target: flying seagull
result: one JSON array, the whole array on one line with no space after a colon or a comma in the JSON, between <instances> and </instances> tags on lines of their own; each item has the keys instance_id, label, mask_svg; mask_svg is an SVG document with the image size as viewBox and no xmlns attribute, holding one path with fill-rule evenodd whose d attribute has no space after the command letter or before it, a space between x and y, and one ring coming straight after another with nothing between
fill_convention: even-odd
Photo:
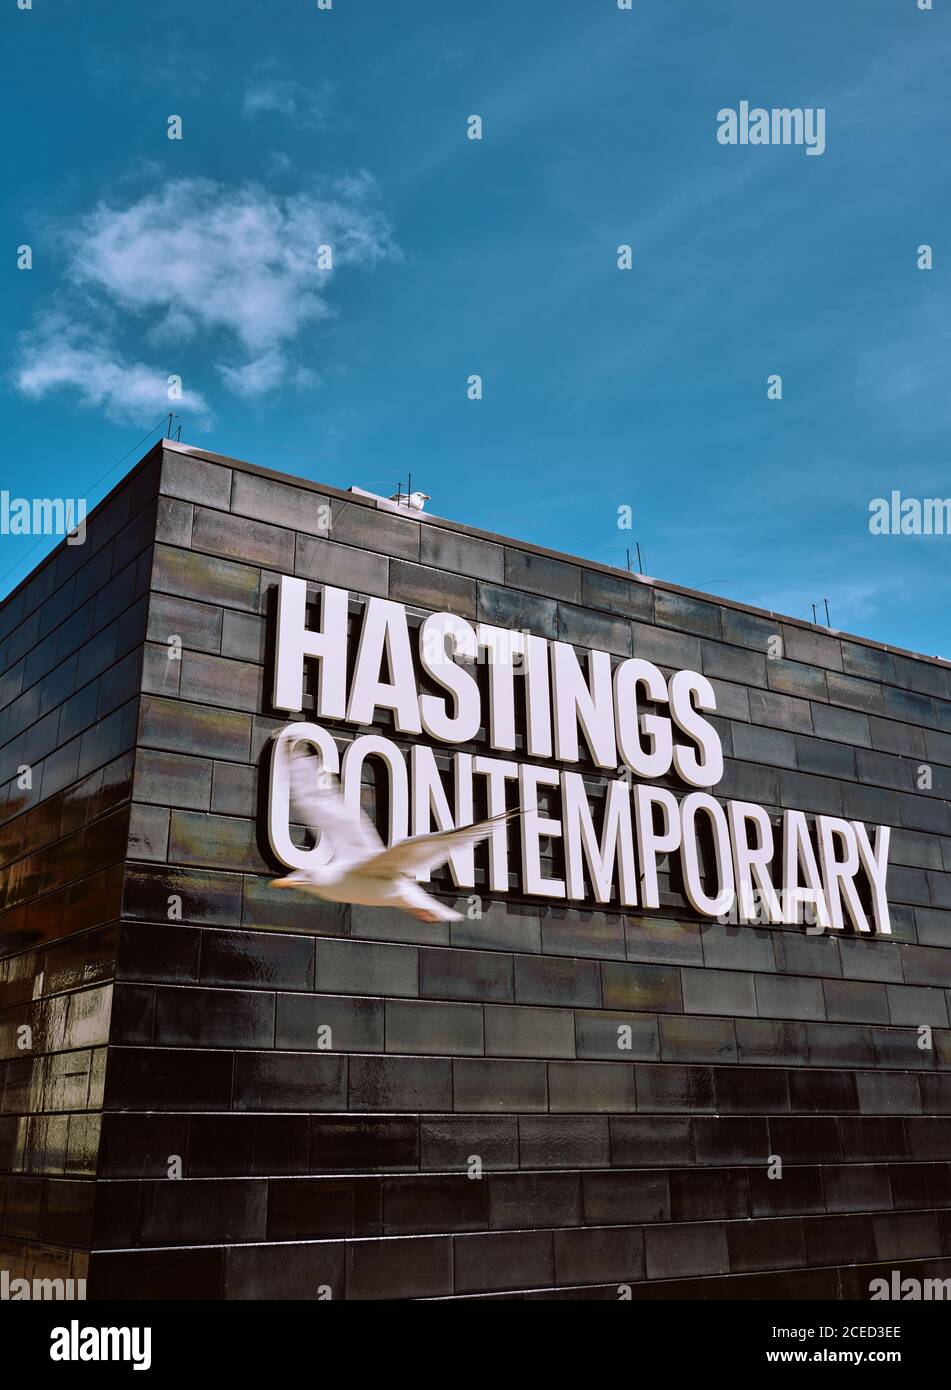
<instances>
[{"instance_id":1,"label":"flying seagull","mask_svg":"<svg viewBox=\"0 0 951 1390\"><path fill-rule=\"evenodd\" d=\"M500 825L519 813L511 811L465 827L415 836L386 848L368 817L346 805L336 778L320 767L318 758L295 750L291 756L290 795L294 816L330 848L331 862L293 872L272 882L272 886L303 889L329 901L405 909L424 922L461 920L462 914L446 906L423 889L414 875L420 870L431 872L446 861L453 850L481 842Z\"/></svg>"}]
</instances>

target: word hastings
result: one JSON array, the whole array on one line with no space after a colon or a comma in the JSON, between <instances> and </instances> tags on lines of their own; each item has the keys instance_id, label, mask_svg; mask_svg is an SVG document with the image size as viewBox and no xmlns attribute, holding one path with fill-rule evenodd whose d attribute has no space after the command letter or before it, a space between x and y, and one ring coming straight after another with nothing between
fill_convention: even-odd
<instances>
[{"instance_id":1,"label":"word hastings","mask_svg":"<svg viewBox=\"0 0 951 1390\"><path fill-rule=\"evenodd\" d=\"M807 155L822 155L825 149L825 108L750 108L748 101L741 101L738 111L732 108L721 109L717 114L718 129L717 140L722 145L805 145Z\"/></svg>"},{"instance_id":2,"label":"word hastings","mask_svg":"<svg viewBox=\"0 0 951 1390\"><path fill-rule=\"evenodd\" d=\"M511 866L507 827L500 822L488 840L488 891L508 893L514 866L524 892L541 897L654 909L660 906L662 873L679 874L689 903L701 915L716 917L735 906L741 922L794 923L804 911L823 928L890 931L886 883L890 829L819 814L811 827L802 811L785 810L777 833L764 807L741 800L718 801L709 792L724 776L720 737L708 716L716 711L716 695L706 676L686 669L667 676L648 660L628 657L614 667L609 653L591 649L582 660L572 645L437 613L423 619L414 643L404 605L379 598L366 599L353 655L348 640L350 593L327 585L320 590L319 624L308 627L306 582L282 575L279 581L272 706L319 722L292 722L277 734L272 748L267 815L268 840L278 862L295 869L327 863L325 845L301 846L291 839L288 766L296 743L313 746L327 771L341 777L344 797L358 807L365 763L372 757L386 774L387 842L473 823L476 796L491 817L520 806L518 864ZM333 735L325 721L366 728L388 719L396 735L426 738L405 751L392 739L373 732ZM475 887L474 848L455 849L448 867L457 889ZM691 789L681 800L654 781L674 777ZM453 776L445 782L432 742L457 750L440 758ZM478 679L476 664L483 652L489 658ZM513 760L517 748L532 762ZM487 742L497 758L478 751Z\"/></svg>"}]
</instances>

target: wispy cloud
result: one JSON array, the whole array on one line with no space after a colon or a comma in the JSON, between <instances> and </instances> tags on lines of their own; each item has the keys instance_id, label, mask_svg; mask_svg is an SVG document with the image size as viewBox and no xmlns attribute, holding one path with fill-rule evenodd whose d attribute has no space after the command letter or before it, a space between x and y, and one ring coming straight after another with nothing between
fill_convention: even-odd
<instances>
[{"instance_id":1,"label":"wispy cloud","mask_svg":"<svg viewBox=\"0 0 951 1390\"><path fill-rule=\"evenodd\" d=\"M305 330L334 315L330 286L336 271L399 256L387 222L374 206L374 181L362 173L323 189L278 196L256 184L230 186L203 179L180 179L126 202L102 202L67 228L69 250L55 317L47 312L23 338L14 381L23 394L37 400L57 388L75 388L81 403L136 417L151 380L165 381L165 372L124 360L121 336L134 334L139 352L144 339L165 355L198 338L218 376L233 392L258 398L285 385L313 381L313 371L293 358L291 347ZM318 247L331 247L332 269L318 267Z\"/></svg>"},{"instance_id":2,"label":"wispy cloud","mask_svg":"<svg viewBox=\"0 0 951 1390\"><path fill-rule=\"evenodd\" d=\"M100 334L80 326L58 313L50 313L26 336L16 380L19 390L27 399L40 400L53 390L72 389L83 406L101 409L109 418L120 421L139 420L169 407L168 377L160 370L140 362L120 359ZM179 403L200 420L209 416L207 403L200 392L183 389Z\"/></svg>"},{"instance_id":3,"label":"wispy cloud","mask_svg":"<svg viewBox=\"0 0 951 1390\"><path fill-rule=\"evenodd\" d=\"M271 65L257 72L244 94L243 109L245 116L250 119L276 114L293 120L299 125L315 128L326 124L331 110L333 94L332 84L324 80L308 85L280 75Z\"/></svg>"}]
</instances>

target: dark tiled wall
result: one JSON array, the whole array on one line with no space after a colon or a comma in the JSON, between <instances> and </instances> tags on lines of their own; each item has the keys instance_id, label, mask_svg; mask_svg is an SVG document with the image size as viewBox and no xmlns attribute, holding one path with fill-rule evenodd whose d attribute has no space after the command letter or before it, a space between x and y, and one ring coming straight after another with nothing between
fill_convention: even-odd
<instances>
[{"instance_id":1,"label":"dark tiled wall","mask_svg":"<svg viewBox=\"0 0 951 1390\"><path fill-rule=\"evenodd\" d=\"M89 518L85 544L59 547L0 608L0 1268L17 1277L84 1277L94 1218L94 1188L128 822L160 455L156 455Z\"/></svg>"},{"instance_id":2,"label":"dark tiled wall","mask_svg":"<svg viewBox=\"0 0 951 1390\"><path fill-rule=\"evenodd\" d=\"M127 863L123 888L92 1234L91 1291L106 1296L338 1298L488 1296L646 1297L865 1297L876 1270L900 1267L924 1277L951 1275L951 807L951 688L949 668L368 505L174 449L166 449L155 530ZM688 909L674 873L662 873L662 908L650 919L482 895L482 917L427 927L402 914L336 907L268 887L272 872L258 826L258 767L271 732L287 722L267 705L268 616L280 572L400 600L419 616L436 609L706 673L715 684L727 772L717 794L892 825L891 940L702 924ZM630 1026L633 1050L618 1061L618 1026ZM923 763L933 770L930 790L917 789ZM768 1177L770 1156L782 1158L782 1178ZM181 639L181 660L169 660L169 638ZM786 657L768 659L777 634ZM318 1045L329 1023L334 1050Z\"/></svg>"}]
</instances>

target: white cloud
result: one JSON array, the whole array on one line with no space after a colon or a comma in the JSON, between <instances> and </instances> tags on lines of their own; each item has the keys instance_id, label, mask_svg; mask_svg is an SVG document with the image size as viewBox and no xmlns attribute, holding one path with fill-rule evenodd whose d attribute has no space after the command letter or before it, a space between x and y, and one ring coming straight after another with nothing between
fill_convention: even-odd
<instances>
[{"instance_id":1,"label":"white cloud","mask_svg":"<svg viewBox=\"0 0 951 1390\"><path fill-rule=\"evenodd\" d=\"M296 81L278 76L270 69L264 69L252 82L244 94L243 107L245 116L251 118L271 114L285 116L304 126L317 127L326 123L332 98L332 86L323 81L310 88Z\"/></svg>"},{"instance_id":2,"label":"white cloud","mask_svg":"<svg viewBox=\"0 0 951 1390\"><path fill-rule=\"evenodd\" d=\"M294 365L279 350L270 350L243 365L231 366L222 363L217 370L233 392L255 398L261 397L288 381L297 388L315 384L318 378L316 374L308 368Z\"/></svg>"},{"instance_id":3,"label":"white cloud","mask_svg":"<svg viewBox=\"0 0 951 1390\"><path fill-rule=\"evenodd\" d=\"M92 332L79 329L59 315L49 315L32 334L25 335L23 351L15 379L18 389L29 399L40 400L52 391L70 389L76 392L82 405L102 410L112 420L140 422L147 416L163 413L173 408L186 409L199 420L209 418L207 403L199 392L183 388L180 401L170 403L168 373L136 361L122 361L105 341Z\"/></svg>"},{"instance_id":4,"label":"white cloud","mask_svg":"<svg viewBox=\"0 0 951 1390\"><path fill-rule=\"evenodd\" d=\"M37 399L59 386L76 388L83 403L113 410L149 394L148 383L182 369L174 364L154 371L140 363L128 364L116 343L119 333L161 347L165 359L183 344L198 340L224 383L235 392L258 398L283 386L313 381L311 369L295 360L289 347L307 329L334 315L328 292L338 270L399 256L386 221L372 206L374 186L369 176L361 175L337 182L327 190L278 195L258 185L226 186L207 179L178 179L123 204L103 201L69 227L68 256L54 329L49 315L23 339L23 354L14 379L22 392ZM333 248L333 272L317 269L317 248L324 244Z\"/></svg>"},{"instance_id":5,"label":"white cloud","mask_svg":"<svg viewBox=\"0 0 951 1390\"><path fill-rule=\"evenodd\" d=\"M300 193L281 198L253 185L230 190L207 180L177 180L122 210L102 205L78 223L75 242L81 249L72 262L71 273L78 284L103 291L113 305L126 310L159 313L168 332L176 338L202 330L221 330L236 337L249 354L264 352L297 335L303 326L329 315L326 293L330 273L317 270L316 253L322 243L332 246L334 268L377 261L392 252L388 228L366 205L367 184L348 182L343 199Z\"/></svg>"}]
</instances>

